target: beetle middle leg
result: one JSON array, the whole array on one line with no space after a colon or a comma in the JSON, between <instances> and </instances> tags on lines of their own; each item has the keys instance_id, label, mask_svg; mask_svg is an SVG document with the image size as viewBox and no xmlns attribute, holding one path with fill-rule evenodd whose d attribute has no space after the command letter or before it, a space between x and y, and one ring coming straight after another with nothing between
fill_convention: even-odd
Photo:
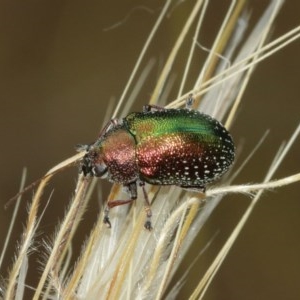
<instances>
[{"instance_id":1,"label":"beetle middle leg","mask_svg":"<svg viewBox=\"0 0 300 300\"><path fill-rule=\"evenodd\" d=\"M145 229L146 229L150 231L152 230L151 219L152 216L151 205L149 201L148 195L146 190L145 189L145 184L144 182L140 182L140 185L142 188L145 201L145 207L146 217L147 217L146 221L144 225Z\"/></svg>"}]
</instances>

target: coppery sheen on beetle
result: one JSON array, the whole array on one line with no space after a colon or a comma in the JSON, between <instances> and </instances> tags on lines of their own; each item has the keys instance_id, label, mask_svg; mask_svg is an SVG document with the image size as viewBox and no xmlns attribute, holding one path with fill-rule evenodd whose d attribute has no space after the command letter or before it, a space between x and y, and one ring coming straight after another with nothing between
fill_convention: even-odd
<instances>
[{"instance_id":1,"label":"coppery sheen on beetle","mask_svg":"<svg viewBox=\"0 0 300 300\"><path fill-rule=\"evenodd\" d=\"M155 185L174 185L186 188L198 189L204 191L206 184L214 181L223 175L229 168L233 162L235 154L233 141L230 135L223 125L214 118L191 109L165 109L148 106L144 106L143 112L132 113L120 120L116 119L110 121L105 127L96 142L84 148L88 151L81 162L81 169L85 176L107 177L110 181L121 184L128 188L130 195L130 200L116 200L108 202L108 208L131 202L137 198L137 183L142 186L148 209L147 213L148 219L145 225L146 229L151 229L150 219L151 215L150 206L144 187L144 183ZM104 221L110 226L107 209Z\"/></svg>"}]
</instances>

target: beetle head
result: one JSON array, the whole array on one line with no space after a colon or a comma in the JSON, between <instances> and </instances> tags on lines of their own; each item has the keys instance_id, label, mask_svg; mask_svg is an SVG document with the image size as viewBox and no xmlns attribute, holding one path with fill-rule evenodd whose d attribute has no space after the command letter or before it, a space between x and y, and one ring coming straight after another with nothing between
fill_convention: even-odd
<instances>
[{"instance_id":1,"label":"beetle head","mask_svg":"<svg viewBox=\"0 0 300 300\"><path fill-rule=\"evenodd\" d=\"M100 154L99 147L95 147L92 145L83 145L85 146L80 146L80 149L85 150L87 151L81 162L80 168L80 172L81 172L86 176L90 176L103 177L106 175L107 171L107 167L102 158L102 155Z\"/></svg>"},{"instance_id":2,"label":"beetle head","mask_svg":"<svg viewBox=\"0 0 300 300\"><path fill-rule=\"evenodd\" d=\"M108 126L104 134L100 135L98 139L92 144L88 146L81 146L80 149L85 150L86 153L81 162L81 170L85 176L93 176L105 178L112 182L126 184L137 180L138 176L138 167L135 160L136 152L136 144L134 136L129 131L123 123L122 124L112 125Z\"/></svg>"}]
</instances>

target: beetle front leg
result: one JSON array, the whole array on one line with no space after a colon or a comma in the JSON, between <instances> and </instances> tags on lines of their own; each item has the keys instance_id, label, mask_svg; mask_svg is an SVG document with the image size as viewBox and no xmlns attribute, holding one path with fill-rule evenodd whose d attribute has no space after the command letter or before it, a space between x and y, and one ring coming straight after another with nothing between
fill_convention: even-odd
<instances>
[{"instance_id":1,"label":"beetle front leg","mask_svg":"<svg viewBox=\"0 0 300 300\"><path fill-rule=\"evenodd\" d=\"M102 137L108 130L112 125L114 127L120 124L120 120L116 118L112 119L104 126L104 127L100 132L98 135L98 139Z\"/></svg>"},{"instance_id":2,"label":"beetle front leg","mask_svg":"<svg viewBox=\"0 0 300 300\"><path fill-rule=\"evenodd\" d=\"M137 187L136 182L133 182L125 186L127 187L130 194L130 199L124 200L116 200L108 201L104 211L104 217L103 221L107 226L107 227L111 228L111 223L109 219L109 213L110 209L116 206L118 206L131 203L132 202L137 199Z\"/></svg>"}]
</instances>

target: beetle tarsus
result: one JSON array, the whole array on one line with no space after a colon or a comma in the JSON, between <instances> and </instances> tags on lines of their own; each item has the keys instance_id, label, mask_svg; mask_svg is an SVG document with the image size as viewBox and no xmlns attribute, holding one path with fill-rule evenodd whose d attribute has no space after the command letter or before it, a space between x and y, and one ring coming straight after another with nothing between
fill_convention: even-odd
<instances>
[{"instance_id":1,"label":"beetle tarsus","mask_svg":"<svg viewBox=\"0 0 300 300\"><path fill-rule=\"evenodd\" d=\"M186 101L186 109L190 110L194 107L192 107L194 103L195 99L193 98L193 94L189 94L189 95Z\"/></svg>"},{"instance_id":2,"label":"beetle tarsus","mask_svg":"<svg viewBox=\"0 0 300 300\"><path fill-rule=\"evenodd\" d=\"M75 146L75 150L78 152L84 152L82 151L88 152L90 147L90 144L78 144Z\"/></svg>"},{"instance_id":3,"label":"beetle tarsus","mask_svg":"<svg viewBox=\"0 0 300 300\"><path fill-rule=\"evenodd\" d=\"M106 216L108 215L104 216L103 223L109 228L111 228L111 223L108 216Z\"/></svg>"},{"instance_id":4,"label":"beetle tarsus","mask_svg":"<svg viewBox=\"0 0 300 300\"><path fill-rule=\"evenodd\" d=\"M145 229L149 231L151 231L153 228L150 220L147 220L144 225Z\"/></svg>"},{"instance_id":5,"label":"beetle tarsus","mask_svg":"<svg viewBox=\"0 0 300 300\"><path fill-rule=\"evenodd\" d=\"M146 205L145 207L146 215L147 218L145 223L144 225L145 229L149 230L150 232L153 228L152 227L151 219L152 215L152 211L151 210L150 205Z\"/></svg>"},{"instance_id":6,"label":"beetle tarsus","mask_svg":"<svg viewBox=\"0 0 300 300\"><path fill-rule=\"evenodd\" d=\"M165 109L164 107L156 105L144 105L143 108L143 112L158 111L164 111Z\"/></svg>"},{"instance_id":7,"label":"beetle tarsus","mask_svg":"<svg viewBox=\"0 0 300 300\"><path fill-rule=\"evenodd\" d=\"M148 196L147 191L145 189L145 183L141 181L139 184L142 188L144 196L145 202L145 210L147 219L144 225L145 228L150 231L152 230L151 219L152 215L151 206Z\"/></svg>"},{"instance_id":8,"label":"beetle tarsus","mask_svg":"<svg viewBox=\"0 0 300 300\"><path fill-rule=\"evenodd\" d=\"M111 223L109 218L109 214L110 208L107 206L106 206L104 211L104 215L103 222L108 228L111 228Z\"/></svg>"}]
</instances>

